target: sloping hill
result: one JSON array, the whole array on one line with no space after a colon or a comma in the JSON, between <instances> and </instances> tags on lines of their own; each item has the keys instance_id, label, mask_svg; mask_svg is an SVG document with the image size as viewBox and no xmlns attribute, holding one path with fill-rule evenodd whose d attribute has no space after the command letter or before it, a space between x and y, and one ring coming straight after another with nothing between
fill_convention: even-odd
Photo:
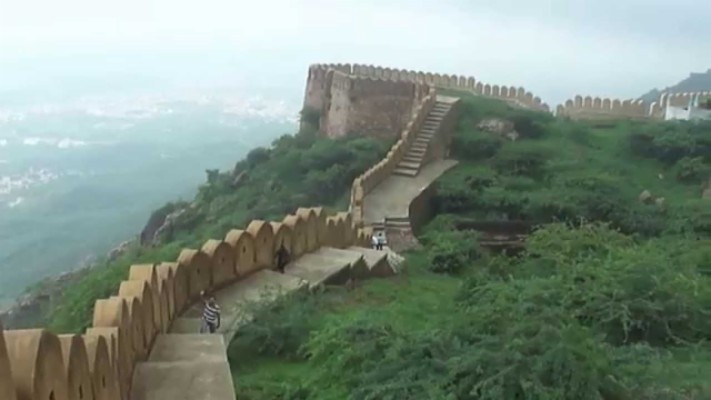
<instances>
[{"instance_id":1,"label":"sloping hill","mask_svg":"<svg viewBox=\"0 0 711 400\"><path fill-rule=\"evenodd\" d=\"M662 92L677 93L690 92L711 91L711 69L710 69L703 73L692 73L685 79L676 84L660 90L658 89L654 89L639 98L646 101L656 101Z\"/></svg>"}]
</instances>

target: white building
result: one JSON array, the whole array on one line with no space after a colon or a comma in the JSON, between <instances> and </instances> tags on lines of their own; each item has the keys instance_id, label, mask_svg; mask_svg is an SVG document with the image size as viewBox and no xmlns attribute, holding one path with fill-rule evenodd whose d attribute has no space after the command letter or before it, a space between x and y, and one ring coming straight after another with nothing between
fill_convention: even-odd
<instances>
[{"instance_id":1,"label":"white building","mask_svg":"<svg viewBox=\"0 0 711 400\"><path fill-rule=\"evenodd\" d=\"M711 120L711 109L703 108L700 105L702 98L702 94L694 94L691 98L688 105L684 107L672 106L670 104L670 97L667 97L667 103L665 109L665 120L685 120L689 121L694 120Z\"/></svg>"}]
</instances>

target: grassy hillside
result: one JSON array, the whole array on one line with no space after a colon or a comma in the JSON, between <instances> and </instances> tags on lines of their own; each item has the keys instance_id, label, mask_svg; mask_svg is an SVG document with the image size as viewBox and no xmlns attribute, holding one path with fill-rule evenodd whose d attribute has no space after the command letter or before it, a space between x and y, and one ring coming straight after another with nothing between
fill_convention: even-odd
<instances>
[{"instance_id":1,"label":"grassy hillside","mask_svg":"<svg viewBox=\"0 0 711 400\"><path fill-rule=\"evenodd\" d=\"M165 214L180 209L185 211L174 220L173 229L161 238L160 245L153 247L135 247L114 262L99 266L84 275L80 281L71 285L60 300L48 312L49 328L58 332L80 332L91 323L94 300L114 295L121 281L126 278L130 264L175 260L183 247L200 248L207 239L224 237L230 229L243 228L253 219L279 220L299 207L322 205L340 210L346 209L352 180L384 156L391 144L368 138L347 138L336 140L317 138L312 134L303 132L294 136L285 135L274 141L271 147L254 149L230 171L207 170L207 183L200 186L198 193L192 203L169 203L153 214Z\"/></svg>"},{"instance_id":2,"label":"grassy hillside","mask_svg":"<svg viewBox=\"0 0 711 400\"><path fill-rule=\"evenodd\" d=\"M452 149L460 164L440 178L436 201L438 216L419 235L424 249L407 254L405 273L392 279L369 281L352 290L336 290L316 296L284 300L274 308L260 310L260 319L242 329L228 351L239 393L246 399L703 399L711 395L711 282L711 202L701 200L701 182L708 179L711 153L711 125L612 123L597 126L558 120L549 116L513 110L502 103L466 96ZM517 257L496 256L477 247L475 232L457 231L454 222L464 219L491 220L522 220L543 226L528 239L526 251ZM513 122L521 137L514 142L476 128L484 117L499 117ZM643 190L664 201L638 200Z\"/></svg>"}]
</instances>

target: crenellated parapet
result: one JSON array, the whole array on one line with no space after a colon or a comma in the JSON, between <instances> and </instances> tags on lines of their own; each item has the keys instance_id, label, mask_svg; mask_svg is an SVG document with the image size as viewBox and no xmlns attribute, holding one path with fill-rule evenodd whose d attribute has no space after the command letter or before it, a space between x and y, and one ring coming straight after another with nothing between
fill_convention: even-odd
<instances>
[{"instance_id":1,"label":"crenellated parapet","mask_svg":"<svg viewBox=\"0 0 711 400\"><path fill-rule=\"evenodd\" d=\"M641 119L664 120L667 107L675 107L682 108L692 106L698 99L711 97L711 92L687 92L683 93L662 93L657 101L651 102L630 99L626 100L592 97L588 96L584 97L579 95L557 107L557 115L577 119L589 120L604 119Z\"/></svg>"},{"instance_id":2,"label":"crenellated parapet","mask_svg":"<svg viewBox=\"0 0 711 400\"><path fill-rule=\"evenodd\" d=\"M651 105L643 100L634 100L630 99L626 100L613 99L578 95L573 99L568 100L557 108L557 115L577 120L585 119L598 120L621 119L645 119L652 118L650 114Z\"/></svg>"},{"instance_id":3,"label":"crenellated parapet","mask_svg":"<svg viewBox=\"0 0 711 400\"><path fill-rule=\"evenodd\" d=\"M283 245L296 257L317 250L323 246L341 248L369 245L369 232L356 227L350 211L329 215L323 208L301 208L281 221L253 221L243 230L230 230L224 239L208 239L200 249L184 249L176 261L153 264L139 264L131 266L128 276L118 287L115 296L95 301L92 326L82 335L56 335L43 329L3 331L0 325L0 400L129 400L133 374L136 364L146 360L158 335L168 331L175 318L199 299L202 290L210 292L244 279L256 271L274 268L276 250Z\"/></svg>"},{"instance_id":4,"label":"crenellated parapet","mask_svg":"<svg viewBox=\"0 0 711 400\"><path fill-rule=\"evenodd\" d=\"M546 112L550 111L549 106L542 102L540 98L522 88L494 85L478 81L475 77L470 77L458 75L452 75L386 68L378 66L355 64L346 66L338 65L345 71L349 70L355 75L379 79L400 80L424 83L437 88L467 91L478 95L500 99L522 107Z\"/></svg>"},{"instance_id":5,"label":"crenellated parapet","mask_svg":"<svg viewBox=\"0 0 711 400\"><path fill-rule=\"evenodd\" d=\"M518 107L540 111L549 112L550 108L537 97L523 88L494 85L483 83L472 77L429 73L420 71L404 70L357 64L313 64L309 68L303 107L318 111L320 118L320 133L325 136L336 137L352 134L386 137L396 137L404 128L422 98L426 96L432 88L465 91L478 95L499 99Z\"/></svg>"}]
</instances>

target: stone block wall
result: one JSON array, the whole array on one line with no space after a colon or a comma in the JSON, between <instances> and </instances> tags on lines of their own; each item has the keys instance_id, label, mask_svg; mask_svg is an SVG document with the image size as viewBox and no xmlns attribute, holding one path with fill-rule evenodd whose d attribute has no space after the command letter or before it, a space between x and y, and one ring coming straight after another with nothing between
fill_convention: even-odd
<instances>
[{"instance_id":1,"label":"stone block wall","mask_svg":"<svg viewBox=\"0 0 711 400\"><path fill-rule=\"evenodd\" d=\"M414 141L418 132L424 124L425 119L436 103L436 90L431 87L429 93L417 105L413 114L402 132L400 137L383 159L354 180L351 191L350 206L350 210L353 214L354 224L358 227L363 227L363 223L364 213L363 209L365 196L373 190L376 186L389 177L397 166L405 156L407 151Z\"/></svg>"},{"instance_id":2,"label":"stone block wall","mask_svg":"<svg viewBox=\"0 0 711 400\"><path fill-rule=\"evenodd\" d=\"M320 112L320 134L329 137L338 137L350 134L355 134L385 137L398 137L414 112L418 103L434 88L459 90L506 101L513 105L524 108L548 112L549 107L531 93L522 88L485 84L471 77L438 74L394 69L358 64L314 64L309 68L304 101L304 107Z\"/></svg>"}]
</instances>

